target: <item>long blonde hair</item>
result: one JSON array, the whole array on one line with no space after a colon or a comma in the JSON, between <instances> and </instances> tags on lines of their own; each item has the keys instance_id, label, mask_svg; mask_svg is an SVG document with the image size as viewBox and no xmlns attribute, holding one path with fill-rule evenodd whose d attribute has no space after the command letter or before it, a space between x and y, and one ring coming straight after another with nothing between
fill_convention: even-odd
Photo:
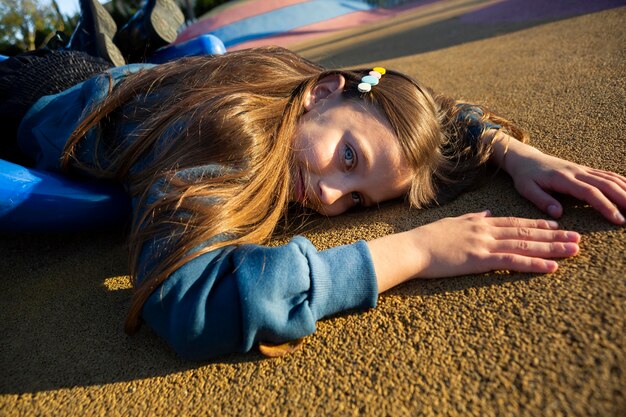
<instances>
[{"instance_id":1,"label":"long blonde hair","mask_svg":"<svg viewBox=\"0 0 626 417\"><path fill-rule=\"evenodd\" d=\"M67 142L62 162L63 169L82 170L100 177L113 178L129 183L131 195L139 199L130 237L130 268L136 285L125 328L132 334L139 328L141 308L152 292L182 265L203 254L224 246L266 242L284 214L289 201L292 140L300 117L304 112L303 97L325 76L340 73L346 78L345 98L353 100L365 100L380 109L389 120L413 173L408 200L412 206L422 207L431 203L441 194L437 187L449 186L485 163L489 150L484 147L463 145L459 133L454 131L455 102L443 96L437 96L414 80L398 72L389 71L370 94L361 95L355 86L368 70L328 70L283 48L266 47L235 52L222 56L185 58L127 76L98 107L89 111ZM99 140L105 143L114 138L123 108L133 112L123 112L125 119L130 113L138 126L132 133L133 139L123 150L96 144L107 163L106 167L86 164L77 159L77 146L90 129L98 125L104 133ZM140 271L139 261L144 245L159 237L163 249L148 260L150 270ZM216 176L190 178L178 175L182 169L209 165L224 167ZM160 186L163 196L156 201L148 201L149 191ZM154 158L140 170L133 169L151 152ZM164 136L171 137L165 146L158 141Z\"/></svg>"}]
</instances>

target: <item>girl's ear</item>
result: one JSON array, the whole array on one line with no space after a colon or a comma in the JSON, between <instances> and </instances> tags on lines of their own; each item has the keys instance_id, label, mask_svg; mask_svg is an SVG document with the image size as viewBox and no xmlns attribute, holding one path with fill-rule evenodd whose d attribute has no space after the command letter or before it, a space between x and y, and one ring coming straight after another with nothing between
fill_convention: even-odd
<instances>
[{"instance_id":1,"label":"girl's ear","mask_svg":"<svg viewBox=\"0 0 626 417\"><path fill-rule=\"evenodd\" d=\"M304 101L304 107L308 112L325 99L332 98L340 96L345 86L346 81L343 75L339 74L331 74L319 80L315 86L310 91L305 94Z\"/></svg>"}]
</instances>

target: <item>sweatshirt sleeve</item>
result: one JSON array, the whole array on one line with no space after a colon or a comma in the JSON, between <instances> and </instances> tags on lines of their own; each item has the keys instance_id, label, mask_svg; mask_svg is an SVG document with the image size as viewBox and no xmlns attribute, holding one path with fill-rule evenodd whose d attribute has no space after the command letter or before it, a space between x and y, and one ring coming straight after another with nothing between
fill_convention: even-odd
<instances>
[{"instance_id":1,"label":"sweatshirt sleeve","mask_svg":"<svg viewBox=\"0 0 626 417\"><path fill-rule=\"evenodd\" d=\"M229 246L199 256L176 271L150 296L143 309L143 319L183 357L201 360L228 353L250 351L258 342L281 343L314 333L317 320L345 310L370 308L376 305L378 292L375 274L367 244L363 241L318 252L309 240L298 236L285 246L267 247L257 245Z\"/></svg>"},{"instance_id":2,"label":"sweatshirt sleeve","mask_svg":"<svg viewBox=\"0 0 626 417\"><path fill-rule=\"evenodd\" d=\"M369 248L364 241L320 251L306 238L297 235L288 244L277 247L254 245L226 246L198 256L175 271L153 292L144 305L142 312L142 319L179 354L185 358L203 360L224 354L249 351L260 342L276 344L301 338L314 332L317 320L346 310L371 308L376 305L378 293L377 283ZM157 236L143 244L138 267L138 281L142 281L155 262L167 254L173 232L165 223ZM162 194L163 181L158 181L151 191L146 204L150 204ZM134 200L134 210L141 209Z\"/></svg>"}]
</instances>

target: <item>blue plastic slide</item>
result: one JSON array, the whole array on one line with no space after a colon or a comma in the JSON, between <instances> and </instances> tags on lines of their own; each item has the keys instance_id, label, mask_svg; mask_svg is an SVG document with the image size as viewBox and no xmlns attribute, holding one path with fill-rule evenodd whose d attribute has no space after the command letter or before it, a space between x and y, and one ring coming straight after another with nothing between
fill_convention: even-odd
<instances>
[{"instance_id":1,"label":"blue plastic slide","mask_svg":"<svg viewBox=\"0 0 626 417\"><path fill-rule=\"evenodd\" d=\"M130 219L131 211L130 200L121 185L92 181L81 181L69 178L60 174L31 169L0 159L0 231L38 232L60 232L72 230L98 229L117 224L121 224Z\"/></svg>"},{"instance_id":2,"label":"blue plastic slide","mask_svg":"<svg viewBox=\"0 0 626 417\"><path fill-rule=\"evenodd\" d=\"M181 57L207 55L220 55L225 53L226 51L224 44L218 37L208 34L204 34L183 43L170 45L161 48L154 52L149 61L152 63L158 64L170 61Z\"/></svg>"}]
</instances>

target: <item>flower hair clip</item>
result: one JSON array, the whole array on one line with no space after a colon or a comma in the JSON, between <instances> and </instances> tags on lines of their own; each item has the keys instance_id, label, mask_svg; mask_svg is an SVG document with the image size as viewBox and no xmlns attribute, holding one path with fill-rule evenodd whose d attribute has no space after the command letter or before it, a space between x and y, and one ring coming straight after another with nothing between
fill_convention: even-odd
<instances>
[{"instance_id":1,"label":"flower hair clip","mask_svg":"<svg viewBox=\"0 0 626 417\"><path fill-rule=\"evenodd\" d=\"M382 76L386 73L386 69L382 67L374 67L369 73L369 75L362 77L361 81L358 85L358 91L362 93L366 93L370 91L372 87L378 84Z\"/></svg>"}]
</instances>

